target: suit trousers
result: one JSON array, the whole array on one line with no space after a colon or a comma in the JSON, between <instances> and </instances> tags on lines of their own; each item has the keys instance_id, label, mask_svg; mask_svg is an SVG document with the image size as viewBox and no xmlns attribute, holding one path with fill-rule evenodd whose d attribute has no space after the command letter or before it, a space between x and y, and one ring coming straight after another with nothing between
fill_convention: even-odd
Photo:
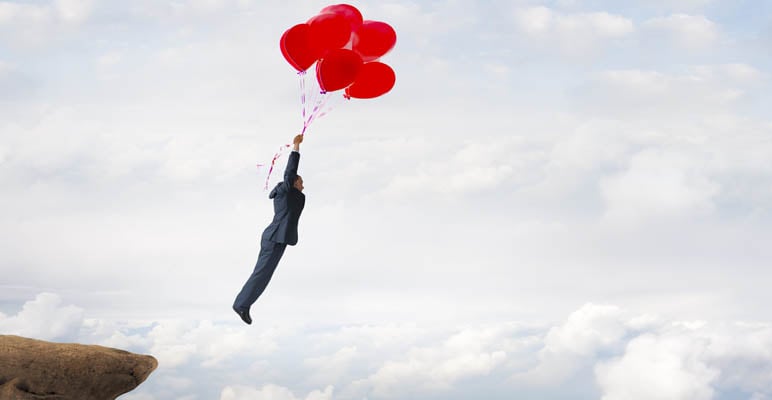
<instances>
[{"instance_id":1,"label":"suit trousers","mask_svg":"<svg viewBox=\"0 0 772 400\"><path fill-rule=\"evenodd\" d=\"M254 270L244 285L241 291L236 298L233 307L240 310L248 310L263 292L266 288L286 248L287 244L274 242L262 237L260 252Z\"/></svg>"}]
</instances>

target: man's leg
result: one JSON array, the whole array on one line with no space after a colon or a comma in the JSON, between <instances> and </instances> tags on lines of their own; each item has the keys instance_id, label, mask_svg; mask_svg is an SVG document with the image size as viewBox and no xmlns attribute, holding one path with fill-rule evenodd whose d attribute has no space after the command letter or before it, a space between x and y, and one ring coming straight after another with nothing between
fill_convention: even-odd
<instances>
[{"instance_id":1,"label":"man's leg","mask_svg":"<svg viewBox=\"0 0 772 400\"><path fill-rule=\"evenodd\" d=\"M244 310L248 311L251 306L263 292L266 288L286 248L286 244L278 243L263 239L261 242L261 248L255 268L240 292L237 296L233 306L236 310Z\"/></svg>"}]
</instances>

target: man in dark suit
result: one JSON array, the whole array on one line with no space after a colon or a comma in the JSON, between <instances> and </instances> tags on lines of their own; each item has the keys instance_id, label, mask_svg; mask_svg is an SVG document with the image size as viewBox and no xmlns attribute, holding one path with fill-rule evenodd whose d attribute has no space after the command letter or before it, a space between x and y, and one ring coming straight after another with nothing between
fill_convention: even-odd
<instances>
[{"instance_id":1,"label":"man in dark suit","mask_svg":"<svg viewBox=\"0 0 772 400\"><path fill-rule=\"evenodd\" d=\"M249 311L251 306L263 292L267 286L282 256L287 245L295 245L298 240L298 222L305 203L305 196L303 192L303 180L297 173L300 158L299 147L303 139L303 134L296 136L293 141L293 149L289 157L283 180L270 192L269 197L274 203L274 219L263 232L261 239L261 247L255 268L235 300L233 308L245 323L251 324L252 320Z\"/></svg>"}]
</instances>

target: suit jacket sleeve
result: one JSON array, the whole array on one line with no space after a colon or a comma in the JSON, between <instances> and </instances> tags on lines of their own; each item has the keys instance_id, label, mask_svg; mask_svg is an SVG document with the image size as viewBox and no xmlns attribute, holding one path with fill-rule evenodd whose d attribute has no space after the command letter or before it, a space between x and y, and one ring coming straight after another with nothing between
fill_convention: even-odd
<instances>
[{"instance_id":1,"label":"suit jacket sleeve","mask_svg":"<svg viewBox=\"0 0 772 400\"><path fill-rule=\"evenodd\" d=\"M296 181L299 163L300 153L296 151L291 151L288 161L287 166L284 173L284 184L289 190L294 184L295 179Z\"/></svg>"}]
</instances>

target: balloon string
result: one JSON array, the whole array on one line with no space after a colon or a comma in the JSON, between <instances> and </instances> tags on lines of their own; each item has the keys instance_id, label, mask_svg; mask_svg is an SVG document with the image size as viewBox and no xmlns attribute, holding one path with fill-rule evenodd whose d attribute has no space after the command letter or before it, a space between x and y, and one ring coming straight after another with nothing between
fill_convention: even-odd
<instances>
[{"instance_id":1,"label":"balloon string","mask_svg":"<svg viewBox=\"0 0 772 400\"><path fill-rule=\"evenodd\" d=\"M305 79L306 71L301 71L298 73L299 77L300 88L301 100L301 114L303 119L305 120L306 110L306 100Z\"/></svg>"},{"instance_id":2,"label":"balloon string","mask_svg":"<svg viewBox=\"0 0 772 400\"><path fill-rule=\"evenodd\" d=\"M325 105L323 107L320 114L316 118L317 120L321 118L330 112L336 107L348 98L344 96L331 96L325 100L333 99Z\"/></svg>"},{"instance_id":3,"label":"balloon string","mask_svg":"<svg viewBox=\"0 0 772 400\"><path fill-rule=\"evenodd\" d=\"M314 104L314 107L318 106L320 100L319 96L324 93L319 85L317 80L313 79L310 86L308 90L310 91L311 97L312 95L310 104ZM308 119L304 119L304 124L306 120Z\"/></svg>"},{"instance_id":4,"label":"balloon string","mask_svg":"<svg viewBox=\"0 0 772 400\"><path fill-rule=\"evenodd\" d=\"M301 112L303 123L303 128L300 134L305 134L309 123L308 124L309 119L313 119L313 115L316 111L317 106L316 102L318 101L314 95L317 91L314 87L313 83L310 84L306 81L308 78L307 70L298 72L300 90ZM277 160L281 158L285 150L291 146L289 143L281 146L277 152L273 155L265 181L264 190L268 190L272 173L275 167ZM311 115L309 115L309 104L314 104L314 110L311 111ZM262 164L257 164L257 169L259 169L265 166Z\"/></svg>"},{"instance_id":5,"label":"balloon string","mask_svg":"<svg viewBox=\"0 0 772 400\"><path fill-rule=\"evenodd\" d=\"M346 96L336 96L331 92L326 92L321 89L315 79L313 82L306 82L306 79L311 79L305 70L298 73L299 77L301 94L301 112L303 124L301 135L305 134L312 123L317 120L328 114L341 100L345 100ZM272 158L264 186L264 190L268 190L271 177L277 161L284 153L286 149L291 147L290 143L281 146ZM257 164L258 170L265 165Z\"/></svg>"},{"instance_id":6,"label":"balloon string","mask_svg":"<svg viewBox=\"0 0 772 400\"><path fill-rule=\"evenodd\" d=\"M285 149L290 147L290 144L285 144L280 147L273 157L270 166L266 179L264 187L264 190L267 190L269 186L269 181L276 162L282 155ZM262 165L263 164L258 164L259 169Z\"/></svg>"},{"instance_id":7,"label":"balloon string","mask_svg":"<svg viewBox=\"0 0 772 400\"><path fill-rule=\"evenodd\" d=\"M326 92L322 93L322 97L318 99L308 119L304 121L303 134L311 124L315 120L326 114L325 105L327 101L330 97L330 93Z\"/></svg>"},{"instance_id":8,"label":"balloon string","mask_svg":"<svg viewBox=\"0 0 772 400\"><path fill-rule=\"evenodd\" d=\"M318 102L315 106L312 112L308 118L304 123L303 131L304 133L311 124L311 123L321 118L329 113L343 101L347 100L347 97L343 96L336 96L332 93L327 92Z\"/></svg>"},{"instance_id":9,"label":"balloon string","mask_svg":"<svg viewBox=\"0 0 772 400\"><path fill-rule=\"evenodd\" d=\"M309 117L304 123L305 127L311 124L315 118L318 113L324 105L328 97L328 93L322 93L322 97L318 99L314 105L313 111L312 111L310 116Z\"/></svg>"}]
</instances>

